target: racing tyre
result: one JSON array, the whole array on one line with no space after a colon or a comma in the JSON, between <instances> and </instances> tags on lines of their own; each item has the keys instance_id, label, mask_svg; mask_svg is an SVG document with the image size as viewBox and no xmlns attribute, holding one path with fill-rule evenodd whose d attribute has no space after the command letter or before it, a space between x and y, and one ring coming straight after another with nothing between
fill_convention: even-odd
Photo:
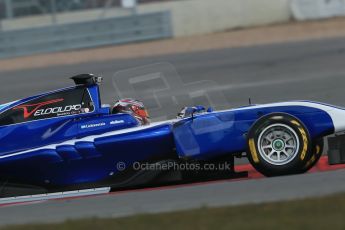
<instances>
[{"instance_id":1,"label":"racing tyre","mask_svg":"<svg viewBox=\"0 0 345 230\"><path fill-rule=\"evenodd\" d=\"M252 126L248 134L247 145L248 143L248 159L256 170L266 176L277 176L301 173L307 162L311 157L311 139L308 131L302 122L296 118L290 115L281 113L267 115L261 118Z\"/></svg>"},{"instance_id":2,"label":"racing tyre","mask_svg":"<svg viewBox=\"0 0 345 230\"><path fill-rule=\"evenodd\" d=\"M306 164L303 168L301 172L304 173L308 171L316 165L321 157L323 153L324 147L324 142L322 138L321 139L314 141L313 142L311 155L310 156L306 163Z\"/></svg>"}]
</instances>

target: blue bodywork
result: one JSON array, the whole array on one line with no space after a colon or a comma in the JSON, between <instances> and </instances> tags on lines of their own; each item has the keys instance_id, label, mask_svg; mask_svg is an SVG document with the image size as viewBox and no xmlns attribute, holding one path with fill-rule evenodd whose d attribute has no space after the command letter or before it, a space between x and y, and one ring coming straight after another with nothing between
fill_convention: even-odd
<instances>
[{"instance_id":1,"label":"blue bodywork","mask_svg":"<svg viewBox=\"0 0 345 230\"><path fill-rule=\"evenodd\" d=\"M324 110L303 106L279 106L260 108L250 106L238 109L202 113L191 117L153 124L146 126L140 127L136 119L127 114L111 114L109 107L101 107L98 84L85 87L92 101L93 110L85 113L72 114L46 119L41 119L0 126L0 139L1 143L0 158L0 175L1 179L29 184L54 187L93 183L118 177L124 180L128 179L117 166L121 163L129 168L135 162L153 162L164 159L210 160L227 155L246 151L246 134L252 125L261 117L268 114L277 112L286 113L296 117L304 123L313 139L325 136L334 132L334 126L331 118ZM0 114L4 112L30 102L56 93L77 90L77 86L39 95L0 106Z\"/></svg>"}]
</instances>

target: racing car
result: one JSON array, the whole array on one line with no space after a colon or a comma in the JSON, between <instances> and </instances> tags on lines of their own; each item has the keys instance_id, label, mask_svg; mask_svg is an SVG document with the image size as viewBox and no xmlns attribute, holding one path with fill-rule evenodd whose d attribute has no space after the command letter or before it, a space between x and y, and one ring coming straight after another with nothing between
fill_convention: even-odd
<instances>
[{"instance_id":1,"label":"racing car","mask_svg":"<svg viewBox=\"0 0 345 230\"><path fill-rule=\"evenodd\" d=\"M150 123L143 104L129 99L121 100L112 108L108 105L102 105L100 97L100 89L101 78L90 74L82 74L72 77L76 85L8 103L0 106L0 177L2 182L42 188L48 191L67 190L73 188L89 188L105 185L117 188L147 184L159 181L169 180L166 170L138 170L133 167L133 163L159 165L169 162L182 163L191 163L228 162L233 156L246 156L255 169L266 176L275 176L304 173L316 164L323 152L324 137L345 131L345 109L323 103L304 101L296 101L247 106L214 112L212 108L206 109L202 106L186 107L176 119L159 122ZM179 179L186 179L188 173L179 172Z\"/></svg>"}]
</instances>

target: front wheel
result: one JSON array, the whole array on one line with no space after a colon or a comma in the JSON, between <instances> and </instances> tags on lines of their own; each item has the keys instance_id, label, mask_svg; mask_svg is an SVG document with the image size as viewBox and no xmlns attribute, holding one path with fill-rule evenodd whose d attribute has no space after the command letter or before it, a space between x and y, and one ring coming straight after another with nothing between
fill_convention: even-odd
<instances>
[{"instance_id":1,"label":"front wheel","mask_svg":"<svg viewBox=\"0 0 345 230\"><path fill-rule=\"evenodd\" d=\"M266 176L277 176L301 173L301 171L305 166L308 159L310 159L311 139L308 131L301 121L290 115L281 113L268 115L260 119L253 125L248 134L248 156L249 160L255 169Z\"/></svg>"},{"instance_id":2,"label":"front wheel","mask_svg":"<svg viewBox=\"0 0 345 230\"><path fill-rule=\"evenodd\" d=\"M318 140L313 141L312 150L311 154L301 172L304 173L308 171L316 165L320 159L323 153L324 147L324 142L322 138Z\"/></svg>"}]
</instances>

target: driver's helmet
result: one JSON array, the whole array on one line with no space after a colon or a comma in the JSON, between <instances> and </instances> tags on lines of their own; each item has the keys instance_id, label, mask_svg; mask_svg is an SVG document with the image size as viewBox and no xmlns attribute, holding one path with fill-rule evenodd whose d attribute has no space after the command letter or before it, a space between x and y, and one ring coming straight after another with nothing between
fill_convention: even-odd
<instances>
[{"instance_id":1,"label":"driver's helmet","mask_svg":"<svg viewBox=\"0 0 345 230\"><path fill-rule=\"evenodd\" d=\"M143 103L137 100L128 98L129 99L123 99L116 101L113 107L112 112L113 114L120 113L126 113L131 115L137 119L142 125L146 125L149 124L149 116L147 111L145 108Z\"/></svg>"}]
</instances>

